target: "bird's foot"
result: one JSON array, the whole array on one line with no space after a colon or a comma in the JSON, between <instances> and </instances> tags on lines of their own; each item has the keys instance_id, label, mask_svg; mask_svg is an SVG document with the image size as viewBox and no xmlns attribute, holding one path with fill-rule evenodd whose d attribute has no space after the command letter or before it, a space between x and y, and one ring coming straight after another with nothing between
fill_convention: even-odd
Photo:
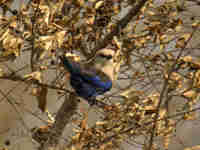
<instances>
[{"instance_id":1,"label":"bird's foot","mask_svg":"<svg viewBox=\"0 0 200 150\"><path fill-rule=\"evenodd\" d=\"M97 105L97 101L96 98L92 98L87 100L89 105L92 106Z\"/></svg>"}]
</instances>

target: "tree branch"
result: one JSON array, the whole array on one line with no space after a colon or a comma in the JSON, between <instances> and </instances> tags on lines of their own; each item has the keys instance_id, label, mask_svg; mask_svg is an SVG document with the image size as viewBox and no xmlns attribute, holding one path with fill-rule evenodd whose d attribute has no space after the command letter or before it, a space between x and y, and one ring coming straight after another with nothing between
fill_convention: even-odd
<instances>
[{"instance_id":1,"label":"tree branch","mask_svg":"<svg viewBox=\"0 0 200 150\"><path fill-rule=\"evenodd\" d=\"M130 10L127 14L126 16L125 16L120 20L118 22L116 25L116 26L104 39L97 43L97 45L93 50L94 53L92 55L93 58L96 52L97 51L103 48L104 48L110 43L114 36L119 36L121 30L127 26L127 25L133 18L134 17L139 13L141 9L145 4L148 1L146 0L139 0Z\"/></svg>"},{"instance_id":2,"label":"tree branch","mask_svg":"<svg viewBox=\"0 0 200 150\"><path fill-rule=\"evenodd\" d=\"M0 79L3 79L13 81L18 81L23 82L27 84L33 84L38 85L44 87L50 88L51 89L64 91L69 93L73 93L71 91L67 90L67 89L52 85L43 83L40 83L36 80L30 80L26 78L20 77L22 76L12 75L2 75L4 76L0 76Z\"/></svg>"},{"instance_id":3,"label":"tree branch","mask_svg":"<svg viewBox=\"0 0 200 150\"><path fill-rule=\"evenodd\" d=\"M177 58L176 59L172 65L168 72L168 76L169 77L165 78L163 87L161 91L159 102L156 109L156 114L154 120L154 122L152 130L150 139L149 143L149 147L148 150L151 150L152 148L154 136L157 126L158 116L159 118L159 113L163 100L168 98L169 89L168 87L169 83L168 83L171 77L172 73L176 70L177 70L176 65L180 57L182 56L183 52L185 49L187 45L192 38L196 30L195 28L192 33L190 37L185 43L184 47L182 48L178 54Z\"/></svg>"},{"instance_id":4,"label":"tree branch","mask_svg":"<svg viewBox=\"0 0 200 150\"><path fill-rule=\"evenodd\" d=\"M55 121L50 128L49 127L48 133L45 133L41 135L40 136L41 139L41 136L46 136L43 138L47 139L49 139L44 142L40 141L38 141L41 145L39 149L42 150L48 150L52 148L52 147L54 148L59 144L59 140L64 130L66 125L68 124L71 119L70 118L72 117L76 110L78 102L77 97L75 94L70 94L69 98L67 95L66 95L63 103L56 116Z\"/></svg>"}]
</instances>

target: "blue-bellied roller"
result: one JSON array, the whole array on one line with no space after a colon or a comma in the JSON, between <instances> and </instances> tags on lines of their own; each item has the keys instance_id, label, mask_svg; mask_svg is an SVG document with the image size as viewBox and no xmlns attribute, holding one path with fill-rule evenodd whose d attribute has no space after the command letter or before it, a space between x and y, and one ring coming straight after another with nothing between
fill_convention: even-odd
<instances>
[{"instance_id":1,"label":"blue-bellied roller","mask_svg":"<svg viewBox=\"0 0 200 150\"><path fill-rule=\"evenodd\" d=\"M96 103L96 98L98 95L102 95L108 91L111 90L115 77L119 70L120 65L117 64L120 63L116 61L115 57L116 51L112 49L108 49L104 48L106 49L99 50L96 54L95 58L90 62L85 64L73 61L68 58L64 56L60 56L61 61L64 67L70 74L70 83L72 87L75 91L77 95L88 101L89 104L92 105Z\"/></svg>"}]
</instances>

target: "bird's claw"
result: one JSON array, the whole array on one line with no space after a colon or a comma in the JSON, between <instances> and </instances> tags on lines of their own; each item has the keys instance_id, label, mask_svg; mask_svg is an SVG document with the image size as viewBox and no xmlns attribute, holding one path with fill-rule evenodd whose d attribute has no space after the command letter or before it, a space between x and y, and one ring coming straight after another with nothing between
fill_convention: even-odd
<instances>
[{"instance_id":1,"label":"bird's claw","mask_svg":"<svg viewBox=\"0 0 200 150\"><path fill-rule=\"evenodd\" d=\"M96 98L92 98L88 100L88 104L91 106L97 105L97 101Z\"/></svg>"}]
</instances>

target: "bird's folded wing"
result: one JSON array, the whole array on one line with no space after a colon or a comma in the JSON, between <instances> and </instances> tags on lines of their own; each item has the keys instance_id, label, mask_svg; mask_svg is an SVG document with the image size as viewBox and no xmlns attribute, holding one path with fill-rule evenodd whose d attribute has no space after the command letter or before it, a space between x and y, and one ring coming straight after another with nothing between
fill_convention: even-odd
<instances>
[{"instance_id":1,"label":"bird's folded wing","mask_svg":"<svg viewBox=\"0 0 200 150\"><path fill-rule=\"evenodd\" d=\"M83 79L92 85L98 90L96 91L103 92L104 92L110 89L112 85L112 81L108 80L109 81L103 81L97 76L93 76L85 75L84 74Z\"/></svg>"},{"instance_id":2,"label":"bird's folded wing","mask_svg":"<svg viewBox=\"0 0 200 150\"><path fill-rule=\"evenodd\" d=\"M95 69L91 67L88 67L72 61L68 60L68 58L64 57L60 57L61 60L65 68L70 72L72 76L77 76L82 79L87 83L91 85L95 88L98 93L103 93L109 90L112 86L112 82L107 75L106 75L102 72ZM106 77L106 81L105 79Z\"/></svg>"}]
</instances>

